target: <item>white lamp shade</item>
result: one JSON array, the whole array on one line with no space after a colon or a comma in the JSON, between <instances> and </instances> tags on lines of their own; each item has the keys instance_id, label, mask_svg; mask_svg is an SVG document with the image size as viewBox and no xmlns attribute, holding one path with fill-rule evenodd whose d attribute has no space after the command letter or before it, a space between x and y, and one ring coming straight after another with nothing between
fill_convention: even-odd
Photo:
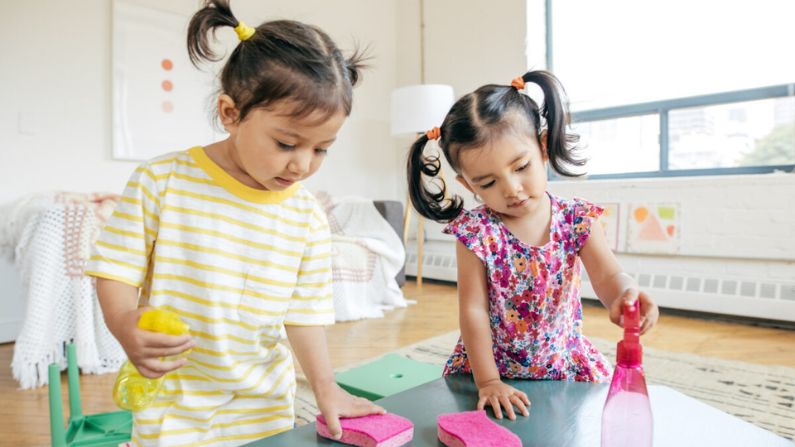
<instances>
[{"instance_id":1,"label":"white lamp shade","mask_svg":"<svg viewBox=\"0 0 795 447\"><path fill-rule=\"evenodd\" d=\"M424 132L440 125L454 102L453 88L448 85L430 84L403 86L393 91L392 96L391 121L391 134L395 135Z\"/></svg>"}]
</instances>

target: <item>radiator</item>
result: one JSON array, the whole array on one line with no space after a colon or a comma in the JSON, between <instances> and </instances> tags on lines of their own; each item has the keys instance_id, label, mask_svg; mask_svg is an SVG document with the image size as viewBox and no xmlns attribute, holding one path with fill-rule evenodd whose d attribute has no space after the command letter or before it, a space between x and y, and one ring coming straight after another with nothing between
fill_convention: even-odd
<instances>
[{"instance_id":1,"label":"radiator","mask_svg":"<svg viewBox=\"0 0 795 447\"><path fill-rule=\"evenodd\" d=\"M795 322L795 281L747 277L694 274L690 275L662 272L650 273L627 270L637 280L641 288L649 293L661 307L738 316ZM454 241L426 241L423 248L423 278L455 282L457 278ZM408 241L407 246L407 258L406 275L416 276L417 268L417 248L416 241ZM584 271L582 290L582 296L586 298L597 298Z\"/></svg>"}]
</instances>

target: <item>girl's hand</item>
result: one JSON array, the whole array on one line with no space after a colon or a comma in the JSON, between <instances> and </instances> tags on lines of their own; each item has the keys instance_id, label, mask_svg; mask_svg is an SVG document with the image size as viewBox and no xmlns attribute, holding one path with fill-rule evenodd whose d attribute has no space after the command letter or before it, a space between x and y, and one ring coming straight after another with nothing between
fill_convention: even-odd
<instances>
[{"instance_id":1,"label":"girl's hand","mask_svg":"<svg viewBox=\"0 0 795 447\"><path fill-rule=\"evenodd\" d=\"M138 328L138 322L142 313L149 308L140 308L129 311L122 312L114 316L110 325L114 335L119 341L130 361L145 378L158 378L187 364L187 359L161 360L161 358L175 356L193 347L195 344L189 334L176 336L153 332Z\"/></svg>"},{"instance_id":2,"label":"girl's hand","mask_svg":"<svg viewBox=\"0 0 795 447\"><path fill-rule=\"evenodd\" d=\"M332 382L326 386L316 391L315 394L319 409L325 420L329 430L334 439L340 439L342 435L342 431L339 420L340 417L358 417L373 414L383 414L387 412L381 407L364 398L353 396L341 388L336 383Z\"/></svg>"},{"instance_id":3,"label":"girl's hand","mask_svg":"<svg viewBox=\"0 0 795 447\"><path fill-rule=\"evenodd\" d=\"M623 328L623 303L632 303L639 299L640 307L640 333L644 334L655 325L659 317L659 309L652 299L643 291L638 291L634 286L626 289L622 295L612 303L609 313L611 322Z\"/></svg>"},{"instance_id":4,"label":"girl's hand","mask_svg":"<svg viewBox=\"0 0 795 447\"><path fill-rule=\"evenodd\" d=\"M528 408L531 404L526 394L505 383L498 379L494 379L478 387L479 398L477 406L478 411L484 409L487 404L491 406L497 419L502 419L502 406L510 420L515 420L516 416L514 410L514 406L521 411L522 415L529 416Z\"/></svg>"}]
</instances>

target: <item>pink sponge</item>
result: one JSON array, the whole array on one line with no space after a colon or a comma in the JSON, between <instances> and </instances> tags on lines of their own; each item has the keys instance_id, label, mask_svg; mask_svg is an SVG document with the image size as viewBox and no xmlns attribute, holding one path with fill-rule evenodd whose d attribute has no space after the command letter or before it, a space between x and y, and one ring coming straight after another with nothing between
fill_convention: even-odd
<instances>
[{"instance_id":1,"label":"pink sponge","mask_svg":"<svg viewBox=\"0 0 795 447\"><path fill-rule=\"evenodd\" d=\"M363 447L400 447L413 439L414 426L410 420L394 414L386 413L378 415L371 415L355 418L341 418L342 437L337 442ZM318 415L316 422L317 431L320 436L333 439L325 420L322 415Z\"/></svg>"},{"instance_id":2,"label":"pink sponge","mask_svg":"<svg viewBox=\"0 0 795 447\"><path fill-rule=\"evenodd\" d=\"M438 415L438 438L445 445L449 447L521 447L522 443L519 437L510 431L490 420L484 410L473 411Z\"/></svg>"}]
</instances>

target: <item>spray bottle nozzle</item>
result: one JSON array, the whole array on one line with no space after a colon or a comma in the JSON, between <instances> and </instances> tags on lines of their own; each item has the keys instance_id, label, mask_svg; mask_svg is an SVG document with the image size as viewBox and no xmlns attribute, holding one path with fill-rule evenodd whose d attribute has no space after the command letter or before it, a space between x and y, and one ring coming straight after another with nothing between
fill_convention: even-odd
<instances>
[{"instance_id":1,"label":"spray bottle nozzle","mask_svg":"<svg viewBox=\"0 0 795 447\"><path fill-rule=\"evenodd\" d=\"M623 307L624 321L624 340L627 341L637 343L639 342L640 328L640 319L639 304L637 300L632 303L624 303Z\"/></svg>"},{"instance_id":2,"label":"spray bottle nozzle","mask_svg":"<svg viewBox=\"0 0 795 447\"><path fill-rule=\"evenodd\" d=\"M623 311L624 335L623 340L618 343L617 348L617 361L620 365L629 366L640 366L642 362L642 347L639 342L640 332L640 307L637 300L632 303L623 303Z\"/></svg>"}]
</instances>

